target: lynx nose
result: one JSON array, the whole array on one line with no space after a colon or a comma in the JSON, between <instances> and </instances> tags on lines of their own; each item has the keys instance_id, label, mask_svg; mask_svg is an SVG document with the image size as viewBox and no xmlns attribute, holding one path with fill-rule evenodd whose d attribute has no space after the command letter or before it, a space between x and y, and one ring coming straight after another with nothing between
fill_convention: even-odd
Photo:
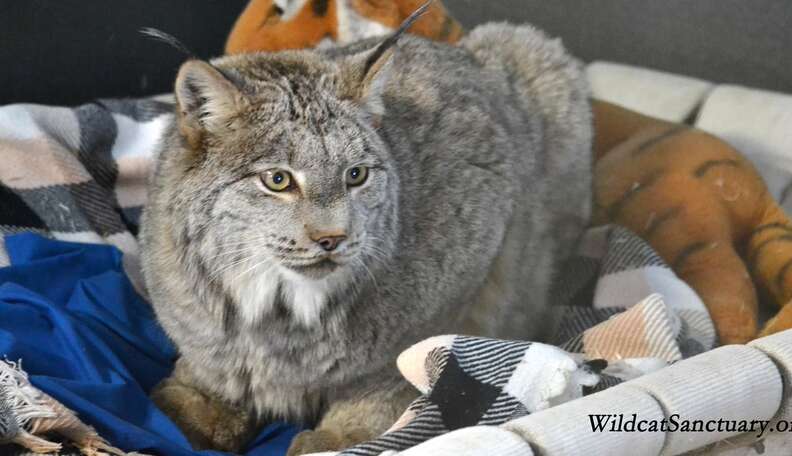
<instances>
[{"instance_id":1,"label":"lynx nose","mask_svg":"<svg viewBox=\"0 0 792 456\"><path fill-rule=\"evenodd\" d=\"M325 236L319 237L313 240L323 249L328 252L335 250L347 237L344 235L335 235L333 236Z\"/></svg>"}]
</instances>

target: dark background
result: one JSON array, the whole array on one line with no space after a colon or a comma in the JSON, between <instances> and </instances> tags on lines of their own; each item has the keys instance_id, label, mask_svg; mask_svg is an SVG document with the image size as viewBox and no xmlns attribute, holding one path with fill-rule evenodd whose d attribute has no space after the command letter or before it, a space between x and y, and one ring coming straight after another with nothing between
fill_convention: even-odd
<instances>
[{"instance_id":1,"label":"dark background","mask_svg":"<svg viewBox=\"0 0 792 456\"><path fill-rule=\"evenodd\" d=\"M209 57L221 54L226 35L245 4L246 0L0 0L0 104L15 102L32 102L56 104L75 104L99 97L133 97L170 91L176 70L185 57L169 46L145 37L137 31L143 27L155 27L181 38L198 56Z\"/></svg>"},{"instance_id":2,"label":"dark background","mask_svg":"<svg viewBox=\"0 0 792 456\"><path fill-rule=\"evenodd\" d=\"M221 53L225 37L247 0L0 0L0 104L15 102L33 102L55 104L75 104L99 97L134 97L170 91L175 72L185 56L166 45L143 37L137 31L143 27L156 27L177 36L199 56L207 58ZM460 21L468 27L487 20L509 20L513 22L531 22L562 38L571 51L587 61L597 59L617 61L695 76L722 83L736 83L792 93L792 0L446 0L446 4Z\"/></svg>"}]
</instances>

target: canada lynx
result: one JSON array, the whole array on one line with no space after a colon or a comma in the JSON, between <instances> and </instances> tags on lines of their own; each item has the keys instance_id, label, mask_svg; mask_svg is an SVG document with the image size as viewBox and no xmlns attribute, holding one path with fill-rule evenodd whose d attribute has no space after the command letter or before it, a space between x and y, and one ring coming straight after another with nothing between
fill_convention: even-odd
<instances>
[{"instance_id":1,"label":"canada lynx","mask_svg":"<svg viewBox=\"0 0 792 456\"><path fill-rule=\"evenodd\" d=\"M177 117L162 146L142 230L145 277L160 321L181 352L176 374L154 395L197 445L239 450L260 416L276 416L299 420L322 418L316 431L298 437L292 452L334 449L384 432L415 395L399 378L394 359L407 346L431 335L460 332L505 338L540 339L551 276L570 253L587 222L590 208L590 117L587 92L578 62L567 55L561 44L529 26L494 24L476 28L455 47L406 36L397 43L369 40L342 48L251 54L185 63L176 83Z\"/></svg>"}]
</instances>

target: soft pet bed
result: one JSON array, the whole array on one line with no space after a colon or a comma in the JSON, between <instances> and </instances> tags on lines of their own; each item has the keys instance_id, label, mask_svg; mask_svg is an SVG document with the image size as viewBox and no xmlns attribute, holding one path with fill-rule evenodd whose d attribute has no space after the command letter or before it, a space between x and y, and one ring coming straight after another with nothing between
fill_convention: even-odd
<instances>
[{"instance_id":1,"label":"soft pet bed","mask_svg":"<svg viewBox=\"0 0 792 456\"><path fill-rule=\"evenodd\" d=\"M145 396L170 370L175 353L153 319L139 277L135 236L141 207L144 202L146 174L158 137L173 109L166 100L140 100L104 100L70 109L32 105L14 105L0 108L0 148L7 162L0 173L2 191L0 221L5 237L0 259L10 266L1 270L0 319L0 353L10 360L20 360L34 385L63 403L113 445L125 450L174 455L192 453L180 432ZM715 334L700 299L638 238L622 228L601 228L590 231L577 256L559 280L557 340L552 341L577 356L568 359L595 359L654 358L650 370L712 348ZM484 410L452 424L446 423L431 435L479 423L498 424L561 401L550 396L539 406L525 405L525 397L511 393L511 410L488 421ZM280 454L295 430L275 424L265 430L249 454ZM611 371L601 362L602 380L588 381L587 394L645 371L638 368L628 373ZM409 425L398 434L407 438L395 444L371 443L367 454L376 454L376 448L403 449L432 435L409 436ZM422 398L408 412L425 418L432 396ZM536 365L537 383L548 382L551 377ZM560 349L549 358L550 363L568 358ZM451 380L449 394L467 394ZM510 366L496 366L507 377L511 375ZM608 319L639 303L636 307L613 320Z\"/></svg>"},{"instance_id":2,"label":"soft pet bed","mask_svg":"<svg viewBox=\"0 0 792 456\"><path fill-rule=\"evenodd\" d=\"M153 319L140 279L135 234L146 191L145 181L153 150L173 108L166 99L104 100L74 108L16 105L0 108L0 152L6 161L0 169L0 229L3 235L0 268L0 354L12 361L20 360L33 385L68 407L112 445L126 451L171 455L194 454L179 431L145 396L170 370L175 353ZM462 454L483 447L457 442L487 442L488 451L466 454L494 454L491 449L504 447L504 454L540 441L547 454L564 454L575 442L557 433L566 429L578 440L597 437L599 448L631 448L626 439L607 440L607 434L585 435L566 417L578 416L605 399L627 411L632 404L648 414L663 412L646 394L635 393L636 381L619 383L661 369L645 378L646 389L675 384L662 375L692 374L729 375L730 395L753 383L761 394L739 405L735 417L772 417L781 400L781 377L770 359L753 348L702 354L715 346L714 329L700 300L641 239L620 227L602 227L588 232L578 252L558 278L554 346L445 336L420 343L401 356L400 369L423 394L385 436L352 449L347 453L371 455L406 450L404 454ZM276 423L264 430L247 454L282 454L297 429ZM674 450L692 449L738 433L732 432L675 443ZM673 441L661 435L642 447L650 453ZM0 408L0 420L16 419L14 408ZM771 341L761 348L766 353L787 353ZM732 370L711 369L732 359ZM567 423L562 427L541 428L540 423ZM447 431L453 432L408 449ZM738 376L749 368L757 375ZM470 369L470 356L474 356L476 369ZM704 399L710 390L698 388ZM678 389L665 396L673 400ZM557 406L582 395L587 397ZM485 347L500 346L497 353Z\"/></svg>"}]
</instances>

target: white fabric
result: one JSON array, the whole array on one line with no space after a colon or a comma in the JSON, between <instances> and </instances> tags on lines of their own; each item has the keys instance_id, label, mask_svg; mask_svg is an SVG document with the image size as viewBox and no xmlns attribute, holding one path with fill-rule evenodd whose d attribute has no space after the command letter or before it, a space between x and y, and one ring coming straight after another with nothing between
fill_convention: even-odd
<instances>
[{"instance_id":1,"label":"white fabric","mask_svg":"<svg viewBox=\"0 0 792 456\"><path fill-rule=\"evenodd\" d=\"M642 389L654 397L669 414L679 414L679 420L770 420L777 412L781 403L783 388L781 376L772 360L759 350L746 346L731 345L719 348L626 383L619 387ZM680 454L739 434L725 432L678 432L668 432L662 455Z\"/></svg>"},{"instance_id":2,"label":"white fabric","mask_svg":"<svg viewBox=\"0 0 792 456\"><path fill-rule=\"evenodd\" d=\"M620 385L610 389L570 402L506 423L502 427L522 436L525 440L531 442L538 452L544 456L637 455L657 455L662 448L665 436L662 432L593 432L589 414L624 414L626 418L630 418L632 414L636 414L636 420L662 420L664 416L662 409L648 393L632 388L625 388Z\"/></svg>"},{"instance_id":3,"label":"white fabric","mask_svg":"<svg viewBox=\"0 0 792 456\"><path fill-rule=\"evenodd\" d=\"M534 454L530 446L521 436L498 427L484 426L476 426L461 429L442 435L401 452L389 451L384 452L379 456L514 456L533 456ZM335 456L340 453L326 452L324 453L315 453L307 456Z\"/></svg>"},{"instance_id":4,"label":"white fabric","mask_svg":"<svg viewBox=\"0 0 792 456\"><path fill-rule=\"evenodd\" d=\"M485 455L510 456L534 456L529 444L518 435L498 427L476 426L451 432L399 453L402 456L481 456ZM386 452L383 456L389 456Z\"/></svg>"},{"instance_id":5,"label":"white fabric","mask_svg":"<svg viewBox=\"0 0 792 456\"><path fill-rule=\"evenodd\" d=\"M775 419L780 420L792 421L792 330L787 331L756 340L747 345L758 349L763 352L773 360L782 375L785 393L782 405Z\"/></svg>"},{"instance_id":6,"label":"white fabric","mask_svg":"<svg viewBox=\"0 0 792 456\"><path fill-rule=\"evenodd\" d=\"M792 198L781 193L790 185L792 172L792 95L771 92L737 86L725 85L714 89L703 105L696 123L697 127L718 136L726 141L753 161L767 182L772 195L783 203L790 204ZM791 210L792 206L787 205L786 210Z\"/></svg>"},{"instance_id":7,"label":"white fabric","mask_svg":"<svg viewBox=\"0 0 792 456\"><path fill-rule=\"evenodd\" d=\"M744 434L732 439L718 442L695 453L696 456L757 456L756 447L764 448L764 456L787 456L792 454L792 432L769 432L759 441L757 434L753 433ZM751 342L749 345L760 350L769 356L775 363L783 378L785 392L782 405L768 428L773 431L780 420L789 422L792 418L792 343L791 330Z\"/></svg>"},{"instance_id":8,"label":"white fabric","mask_svg":"<svg viewBox=\"0 0 792 456\"><path fill-rule=\"evenodd\" d=\"M682 122L692 115L714 85L710 83L697 79L648 69L607 62L592 62L586 70L593 98L616 104L647 115L674 122Z\"/></svg>"},{"instance_id":9,"label":"white fabric","mask_svg":"<svg viewBox=\"0 0 792 456\"><path fill-rule=\"evenodd\" d=\"M578 363L573 360L568 353L559 348L543 344L535 343L528 349L503 390L520 399L528 411L541 410L583 396L583 386L592 387L600 381L598 376L580 367Z\"/></svg>"},{"instance_id":10,"label":"white fabric","mask_svg":"<svg viewBox=\"0 0 792 456\"><path fill-rule=\"evenodd\" d=\"M789 415L777 414L782 398L782 383L779 367L788 382L792 373L792 329L774 336L756 341L749 346L731 346L723 347L683 361L660 371L614 387L507 423L501 427L505 432L494 432L494 428L478 427L461 429L434 439L400 453L387 453L382 456L404 455L409 456L493 456L532 455L531 446L546 456L567 456L605 454L612 456L646 456L682 454L715 442L728 435L707 433L617 432L593 432L588 414L624 414L628 419L634 412L639 420L662 420L665 416L664 409L685 419L725 419L768 420ZM756 450L745 446L752 442L723 442L692 454L728 456L756 456ZM770 435L763 443L766 456L792 455L792 433Z\"/></svg>"},{"instance_id":11,"label":"white fabric","mask_svg":"<svg viewBox=\"0 0 792 456\"><path fill-rule=\"evenodd\" d=\"M638 268L628 268L601 276L597 282L593 299L593 308L628 308L654 294L660 295L665 303L674 310L677 317L686 323L690 337L700 342L707 347L714 347L716 336L715 329L705 305L693 289L674 274L668 267L654 266L645 266ZM589 229L582 237L578 250L581 256L594 259L604 257L609 249L608 236L611 230L605 226ZM679 334L678 326L674 334Z\"/></svg>"}]
</instances>

